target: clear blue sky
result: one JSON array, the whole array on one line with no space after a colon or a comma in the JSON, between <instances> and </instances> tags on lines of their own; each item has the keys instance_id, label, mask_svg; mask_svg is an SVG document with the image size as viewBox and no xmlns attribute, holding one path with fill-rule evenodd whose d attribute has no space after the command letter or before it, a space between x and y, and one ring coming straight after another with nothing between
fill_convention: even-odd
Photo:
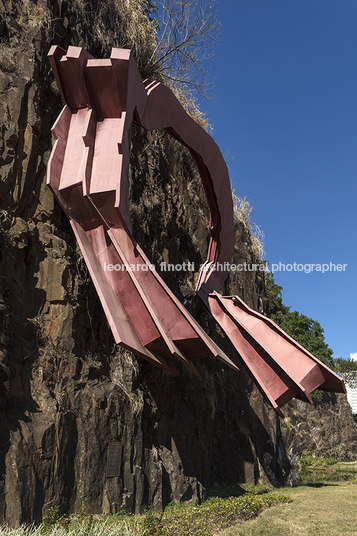
<instances>
[{"instance_id":1,"label":"clear blue sky","mask_svg":"<svg viewBox=\"0 0 357 536\"><path fill-rule=\"evenodd\" d=\"M348 358L350 352L357 352L356 316L357 312L357 251L356 242L357 218L357 0L218 0L218 13L221 24L221 43L216 46L216 58L213 64L215 102L199 101L213 126L213 136L223 154L228 153L231 182L237 193L248 198L254 206L252 218L264 230L266 258L270 263L348 264L344 272L274 272L275 282L283 287L283 303L320 322L325 332L325 337L335 356Z\"/></svg>"}]
</instances>

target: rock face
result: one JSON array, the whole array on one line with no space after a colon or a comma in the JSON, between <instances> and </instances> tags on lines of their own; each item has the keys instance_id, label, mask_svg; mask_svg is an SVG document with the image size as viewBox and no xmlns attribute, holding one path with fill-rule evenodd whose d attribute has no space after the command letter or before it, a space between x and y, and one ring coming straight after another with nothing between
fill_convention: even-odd
<instances>
[{"instance_id":1,"label":"rock face","mask_svg":"<svg viewBox=\"0 0 357 536\"><path fill-rule=\"evenodd\" d=\"M77 511L86 497L88 512L142 511L147 503L159 511L170 501L190 500L199 504L208 488L246 481L269 480L276 485L284 482L291 468L284 446L284 433L289 454L299 455L299 434L291 435L289 426L280 427L279 420L266 404L244 371L236 373L213 360L206 359L197 364L203 383L178 364L181 376L172 377L115 345L108 324L69 224L45 184L46 166L51 149L50 129L62 106L46 57L51 44L85 46L95 57L109 56L108 46L120 46L130 21L118 18L114 12L120 2L85 2L0 0L0 244L0 397L0 521L15 525L25 522L40 521L45 510L56 505L62 513ZM136 237L153 264L192 262L198 267L205 258L208 241L208 209L193 161L180 145L161 132L147 133L136 127L133 134L131 162L131 208ZM161 274L178 297L233 361L237 356L194 293L195 273L186 271L180 277L171 272ZM226 283L225 294L238 293L252 308L267 313L267 298L262 275L256 272L234 273ZM350 413L341 396L337 405L331 402L329 411L339 416L325 422L333 443L356 441L355 429L346 418ZM236 223L237 244L233 262L255 262L248 229ZM289 409L289 418L295 431L299 414ZM344 432L343 422L350 426L350 437ZM306 442L309 435L306 423Z\"/></svg>"},{"instance_id":2,"label":"rock face","mask_svg":"<svg viewBox=\"0 0 357 536\"><path fill-rule=\"evenodd\" d=\"M334 457L340 460L355 461L357 449L356 427L350 405L347 401L346 395L331 393L325 393L321 401L313 406L295 400L288 403L285 409L286 417L282 423L282 430L284 437L284 443L289 460L295 465L302 453L325 457Z\"/></svg>"}]
</instances>

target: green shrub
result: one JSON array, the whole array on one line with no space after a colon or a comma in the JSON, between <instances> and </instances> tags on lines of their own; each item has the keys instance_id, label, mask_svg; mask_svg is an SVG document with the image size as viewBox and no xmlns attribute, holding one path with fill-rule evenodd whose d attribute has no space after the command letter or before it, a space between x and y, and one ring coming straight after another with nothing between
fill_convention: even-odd
<instances>
[{"instance_id":1,"label":"green shrub","mask_svg":"<svg viewBox=\"0 0 357 536\"><path fill-rule=\"evenodd\" d=\"M46 512L43 524L38 527L23 527L14 530L0 527L0 536L148 536L211 536L217 532L237 522L251 519L257 516L266 508L276 505L291 502L290 498L279 493L268 491L266 486L251 486L244 484L239 487L245 491L243 495L227 497L212 497L201 505L196 506L185 503L181 504L170 503L163 513L157 513L147 508L144 516L133 516L123 511L118 514L98 517L85 514L85 502L82 506L82 512L70 518L59 517L57 508L53 507Z\"/></svg>"},{"instance_id":2,"label":"green shrub","mask_svg":"<svg viewBox=\"0 0 357 536\"><path fill-rule=\"evenodd\" d=\"M261 485L260 489L253 492L248 492L238 497L233 495L229 498L215 497L208 500L200 506L194 506L186 504L176 505L170 503L163 514L157 514L151 511L147 511L145 516L144 525L146 532L145 534L165 536L210 536L216 532L231 525L239 520L244 521L255 517L266 508L274 505L291 502L291 499L279 493L267 492L265 487Z\"/></svg>"},{"instance_id":3,"label":"green shrub","mask_svg":"<svg viewBox=\"0 0 357 536\"><path fill-rule=\"evenodd\" d=\"M339 461L335 458L330 457L328 458L323 458L311 456L306 456L301 458L299 463L301 467L323 467L331 465L334 465Z\"/></svg>"}]
</instances>

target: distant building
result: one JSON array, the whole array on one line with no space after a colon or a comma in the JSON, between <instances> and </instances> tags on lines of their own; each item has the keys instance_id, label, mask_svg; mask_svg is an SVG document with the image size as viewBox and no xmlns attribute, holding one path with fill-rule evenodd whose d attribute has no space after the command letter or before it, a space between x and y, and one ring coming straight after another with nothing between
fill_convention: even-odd
<instances>
[{"instance_id":1,"label":"distant building","mask_svg":"<svg viewBox=\"0 0 357 536\"><path fill-rule=\"evenodd\" d=\"M353 388L349 387L346 382L347 398L347 399L352 408L353 413L357 415L357 387ZM350 360L355 361L357 361L357 352L353 353L350 353Z\"/></svg>"}]
</instances>

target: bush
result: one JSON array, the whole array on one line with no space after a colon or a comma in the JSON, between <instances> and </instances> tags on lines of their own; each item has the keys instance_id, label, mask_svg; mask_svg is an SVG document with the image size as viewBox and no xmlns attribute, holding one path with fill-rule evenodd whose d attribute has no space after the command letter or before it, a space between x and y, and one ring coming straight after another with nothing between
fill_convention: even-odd
<instances>
[{"instance_id":1,"label":"bush","mask_svg":"<svg viewBox=\"0 0 357 536\"><path fill-rule=\"evenodd\" d=\"M325 467L330 465L334 465L339 461L335 458L323 458L311 456L305 456L300 459L300 466L304 468L307 467Z\"/></svg>"},{"instance_id":2,"label":"bush","mask_svg":"<svg viewBox=\"0 0 357 536\"><path fill-rule=\"evenodd\" d=\"M242 485L241 489L245 491L244 495L227 497L212 497L200 506L195 506L188 504L169 504L163 513L156 513L148 508L144 516L138 517L122 512L118 514L105 516L88 516L83 512L69 518L60 518L56 508L49 509L45 516L43 524L36 528L32 527L22 527L18 529L0 528L0 536L123 536L211 536L217 532L237 522L251 519L257 516L266 508L285 503L291 502L290 498L279 493L267 491L266 486L256 486Z\"/></svg>"},{"instance_id":3,"label":"bush","mask_svg":"<svg viewBox=\"0 0 357 536\"><path fill-rule=\"evenodd\" d=\"M267 492L263 486L258 490L252 487L252 491L238 497L233 495L229 498L215 497L208 500L200 506L194 506L186 504L178 505L170 504L165 510L164 514L159 514L149 511L146 514L144 524L147 530L146 534L166 536L210 536L216 532L233 524L238 521L244 521L255 517L261 513L265 508L279 504L291 502L290 498L275 492Z\"/></svg>"}]
</instances>

